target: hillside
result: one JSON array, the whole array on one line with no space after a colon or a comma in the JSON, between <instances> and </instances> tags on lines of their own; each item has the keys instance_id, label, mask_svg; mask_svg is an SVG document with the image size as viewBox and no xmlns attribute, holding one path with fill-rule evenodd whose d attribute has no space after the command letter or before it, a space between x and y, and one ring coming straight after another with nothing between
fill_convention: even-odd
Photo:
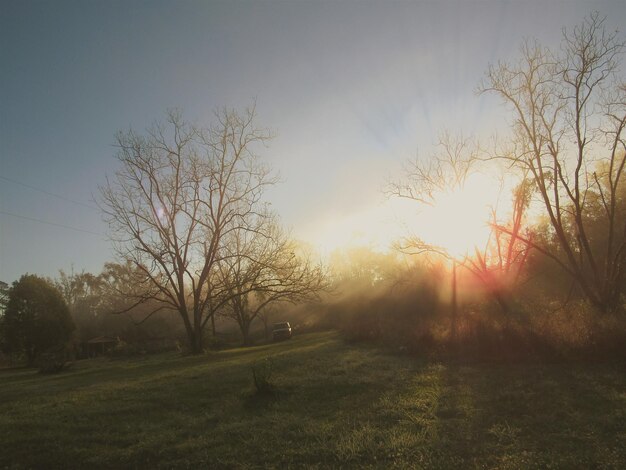
<instances>
[{"instance_id":1,"label":"hillside","mask_svg":"<svg viewBox=\"0 0 626 470\"><path fill-rule=\"evenodd\" d=\"M578 467L626 468L626 375L617 366L521 365L482 365L464 366L422 362L413 358L394 356L374 347L345 344L335 332L304 335L283 343L211 353L192 358L171 354L117 360L101 359L81 361L61 375L45 376L26 370L0 371L0 468L151 468L420 467L431 468L486 467L491 468ZM275 395L261 397L253 393L251 366L271 357Z\"/></svg>"}]
</instances>

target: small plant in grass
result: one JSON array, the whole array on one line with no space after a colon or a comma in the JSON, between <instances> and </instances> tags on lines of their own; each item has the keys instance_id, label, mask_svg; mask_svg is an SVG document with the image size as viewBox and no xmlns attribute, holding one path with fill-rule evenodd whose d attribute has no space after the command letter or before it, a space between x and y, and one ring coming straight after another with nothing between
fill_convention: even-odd
<instances>
[{"instance_id":1,"label":"small plant in grass","mask_svg":"<svg viewBox=\"0 0 626 470\"><path fill-rule=\"evenodd\" d=\"M493 425L489 428L488 433L493 436L501 443L510 443L514 442L518 435L520 430L514 426L512 426L506 421L503 423L497 423Z\"/></svg>"},{"instance_id":2,"label":"small plant in grass","mask_svg":"<svg viewBox=\"0 0 626 470\"><path fill-rule=\"evenodd\" d=\"M275 386L271 381L273 366L273 364L270 358L266 358L259 361L252 365L252 372L255 389L257 394L262 395L267 395L275 393Z\"/></svg>"}]
</instances>

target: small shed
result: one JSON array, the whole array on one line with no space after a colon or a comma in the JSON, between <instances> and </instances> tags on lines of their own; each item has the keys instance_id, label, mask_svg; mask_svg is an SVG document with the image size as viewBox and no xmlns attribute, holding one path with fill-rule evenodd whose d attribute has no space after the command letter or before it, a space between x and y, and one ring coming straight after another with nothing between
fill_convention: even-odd
<instances>
[{"instance_id":1,"label":"small shed","mask_svg":"<svg viewBox=\"0 0 626 470\"><path fill-rule=\"evenodd\" d=\"M91 339L83 343L82 347L83 351L83 355L86 357L95 357L104 354L108 352L116 346L120 342L119 338L112 337L106 336L100 336Z\"/></svg>"}]
</instances>

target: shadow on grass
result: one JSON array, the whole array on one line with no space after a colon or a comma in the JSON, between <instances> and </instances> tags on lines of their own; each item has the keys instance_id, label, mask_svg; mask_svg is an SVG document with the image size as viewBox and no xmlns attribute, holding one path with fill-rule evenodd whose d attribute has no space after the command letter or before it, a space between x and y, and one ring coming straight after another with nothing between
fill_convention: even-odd
<instances>
[{"instance_id":1,"label":"shadow on grass","mask_svg":"<svg viewBox=\"0 0 626 470\"><path fill-rule=\"evenodd\" d=\"M448 464L467 466L480 465L499 468L555 467L560 468L622 468L626 461L626 451L623 440L626 435L626 404L623 399L626 388L626 378L611 366L603 366L607 374L597 371L583 373L578 365L515 365L448 365L443 376L444 389L438 412L438 441L433 443L440 455L447 455Z\"/></svg>"},{"instance_id":2,"label":"shadow on grass","mask_svg":"<svg viewBox=\"0 0 626 470\"><path fill-rule=\"evenodd\" d=\"M306 355L315 349L322 347L335 337L334 332L322 336L323 341L317 336L298 337L288 343L272 343L256 347L239 348L197 355L181 355L177 353L164 353L146 356L126 358L100 358L77 361L72 368L53 375L43 375L38 373L36 369L23 368L10 370L2 373L0 384L0 400L5 402L25 399L39 394L42 387L51 392L75 392L94 388L126 388L135 386L142 386L147 382L161 382L166 380L191 378L206 374L207 366L212 374L219 374L224 367L251 362L260 356L269 355L278 353L276 357L290 356L296 354Z\"/></svg>"},{"instance_id":3,"label":"shadow on grass","mask_svg":"<svg viewBox=\"0 0 626 470\"><path fill-rule=\"evenodd\" d=\"M119 361L89 362L54 379L21 371L11 384L0 381L0 440L5 438L7 453L0 456L0 467L45 468L50 461L66 467L133 468L150 464L162 468L316 467L321 468L527 468L552 466L562 468L626 467L625 449L619 447L626 436L626 376L614 367L571 366L434 363L390 355L375 347L346 345L333 333L296 337L292 341L186 357L163 355ZM250 366L271 357L273 393L257 395ZM14 396L14 403L4 398Z\"/></svg>"},{"instance_id":4,"label":"shadow on grass","mask_svg":"<svg viewBox=\"0 0 626 470\"><path fill-rule=\"evenodd\" d=\"M242 393L243 407L246 412L256 414L260 414L276 406L284 396L284 392L276 390L271 390L260 392L250 389L252 390Z\"/></svg>"}]
</instances>

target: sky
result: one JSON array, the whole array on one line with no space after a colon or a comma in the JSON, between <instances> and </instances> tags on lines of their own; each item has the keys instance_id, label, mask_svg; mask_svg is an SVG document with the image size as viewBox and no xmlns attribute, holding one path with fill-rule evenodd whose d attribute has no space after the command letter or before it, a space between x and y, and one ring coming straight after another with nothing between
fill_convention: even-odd
<instances>
[{"instance_id":1,"label":"sky","mask_svg":"<svg viewBox=\"0 0 626 470\"><path fill-rule=\"evenodd\" d=\"M273 129L275 137L262 156L282 179L266 196L294 237L326 249L353 241L373 242L384 239L402 223L382 191L387 181L399 178L403 162L418 155L427 158L443 129L483 138L502 127L504 111L495 98L474 93L490 62L515 59L521 40L531 36L552 47L558 45L562 27L575 25L595 9L607 17L607 27L616 30L626 23L626 3L619 1L349 1L56 1L0 0L0 281L11 282L26 272L55 277L59 269L97 272L114 257L105 225L95 204L99 187L116 169L114 134L121 129L145 129L169 108L180 108L188 119L208 125L216 108L226 106L241 109L256 101L259 125Z\"/></svg>"}]
</instances>

